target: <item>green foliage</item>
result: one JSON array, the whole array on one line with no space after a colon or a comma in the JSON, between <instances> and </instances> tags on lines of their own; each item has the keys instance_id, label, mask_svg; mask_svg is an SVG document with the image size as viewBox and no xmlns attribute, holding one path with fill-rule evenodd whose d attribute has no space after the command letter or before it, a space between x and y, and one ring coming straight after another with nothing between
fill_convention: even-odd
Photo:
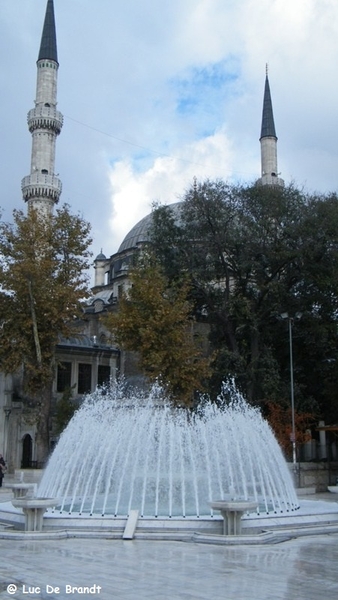
<instances>
[{"instance_id":1,"label":"green foliage","mask_svg":"<svg viewBox=\"0 0 338 600\"><path fill-rule=\"evenodd\" d=\"M23 368L25 393L35 397L40 408L37 420L38 432L43 455L47 453L48 437L48 421L50 417L51 387L54 376L54 350L60 335L66 337L71 334L73 320L81 315L81 302L88 293L88 284L86 270L89 266L90 225L79 216L72 215L69 211L69 207L65 205L57 210L54 216L44 216L32 209L26 217L21 211L14 211L14 224L0 223L0 311L1 317L0 340L0 366L5 373L12 373Z\"/></svg>"},{"instance_id":2,"label":"green foliage","mask_svg":"<svg viewBox=\"0 0 338 600\"><path fill-rule=\"evenodd\" d=\"M158 378L164 384L175 401L179 404L192 405L194 392L203 389L203 381L208 373L208 362L202 355L200 346L194 335L194 324L191 313L192 307L188 300L189 284L185 279L170 285L152 255L143 255L142 261L130 272L131 288L119 303L118 312L110 314L105 318L105 324L114 334L117 343L127 350L138 352L140 368L152 382Z\"/></svg>"},{"instance_id":3,"label":"green foliage","mask_svg":"<svg viewBox=\"0 0 338 600\"><path fill-rule=\"evenodd\" d=\"M62 397L57 401L55 414L56 428L57 433L61 433L66 427L73 416L78 407L76 403L74 402L72 394L72 388L67 387L64 391Z\"/></svg>"},{"instance_id":4,"label":"green foliage","mask_svg":"<svg viewBox=\"0 0 338 600\"><path fill-rule=\"evenodd\" d=\"M304 316L294 329L294 347L296 398L299 408L317 410L319 406L323 416L333 418L332 407L337 406L338 372L336 365L337 349L338 245L338 201L335 193L324 196L306 194L292 185L284 188L268 186L233 186L219 180L196 184L185 194L178 217L172 213L170 207L155 207L151 237L153 248L170 282L174 282L184 274L191 282L190 298L193 303L195 319L208 323L210 330L210 345L214 355L210 391L216 395L222 380L230 375L235 377L250 402L257 403L268 397L277 400L279 396L287 397L289 390L289 350L286 324L278 319L279 314L287 311L291 316L300 310ZM330 378L323 383L323 373ZM329 386L333 376L335 383ZM325 409L330 405L329 415Z\"/></svg>"}]
</instances>

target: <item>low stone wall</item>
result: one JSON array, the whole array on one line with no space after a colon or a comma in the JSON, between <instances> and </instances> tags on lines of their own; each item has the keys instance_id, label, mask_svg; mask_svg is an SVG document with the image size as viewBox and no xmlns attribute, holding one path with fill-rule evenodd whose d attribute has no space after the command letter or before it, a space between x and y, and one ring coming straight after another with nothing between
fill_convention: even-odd
<instances>
[{"instance_id":1,"label":"low stone wall","mask_svg":"<svg viewBox=\"0 0 338 600\"><path fill-rule=\"evenodd\" d=\"M315 492L323 492L327 491L327 486L332 485L336 485L338 476L338 462L326 463L328 462L302 462L297 464L297 473L293 473L295 486L298 488L315 488ZM289 463L290 470L293 472L293 465Z\"/></svg>"}]
</instances>

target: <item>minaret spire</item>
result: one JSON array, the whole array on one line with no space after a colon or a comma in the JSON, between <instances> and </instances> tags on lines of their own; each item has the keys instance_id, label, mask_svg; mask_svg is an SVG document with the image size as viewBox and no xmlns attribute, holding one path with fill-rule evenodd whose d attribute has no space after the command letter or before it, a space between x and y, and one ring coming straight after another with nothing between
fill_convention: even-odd
<instances>
[{"instance_id":1,"label":"minaret spire","mask_svg":"<svg viewBox=\"0 0 338 600\"><path fill-rule=\"evenodd\" d=\"M48 0L47 4L44 24L43 29L41 42L38 60L47 59L53 60L54 62L58 63L57 50L56 35L56 31L54 11L53 0Z\"/></svg>"},{"instance_id":2,"label":"minaret spire","mask_svg":"<svg viewBox=\"0 0 338 600\"><path fill-rule=\"evenodd\" d=\"M60 133L63 122L63 116L57 109L57 83L58 65L55 21L53 0L47 0L47 5L39 53L37 63L37 78L35 108L29 111L27 119L29 130L32 136L31 173L22 180L22 188L23 198L28 204L28 209L34 208L46 214L51 214L54 204L58 202L61 192L62 186L61 182L55 174L55 157L56 137Z\"/></svg>"},{"instance_id":3,"label":"minaret spire","mask_svg":"<svg viewBox=\"0 0 338 600\"><path fill-rule=\"evenodd\" d=\"M275 127L270 89L268 74L268 66L266 63L266 73L263 106L260 142L261 146L261 177L257 182L258 185L263 185L284 186L284 181L278 177L277 158L277 139Z\"/></svg>"}]
</instances>

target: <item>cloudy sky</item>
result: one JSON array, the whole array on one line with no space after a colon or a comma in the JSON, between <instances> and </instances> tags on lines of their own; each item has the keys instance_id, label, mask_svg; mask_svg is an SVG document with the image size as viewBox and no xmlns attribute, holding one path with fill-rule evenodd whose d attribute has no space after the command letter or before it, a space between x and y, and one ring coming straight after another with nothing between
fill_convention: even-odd
<instances>
[{"instance_id":1,"label":"cloudy sky","mask_svg":"<svg viewBox=\"0 0 338 600\"><path fill-rule=\"evenodd\" d=\"M130 228L150 211L153 200L165 203L176 202L196 177L200 179L221 177L231 181L251 182L260 176L260 151L259 140L266 62L268 66L278 143L278 168L286 182L293 180L308 189L323 192L338 189L338 41L338 0L124 0L54 0L57 31L59 63L58 107L65 117L63 130L57 141L56 171L63 182L62 199L92 224L94 256L102 249L107 256L113 254ZM5 220L11 220L12 208L24 208L20 187L21 179L30 172L31 137L26 126L26 113L34 106L37 58L47 0L0 0L1 172L1 205Z\"/></svg>"}]
</instances>

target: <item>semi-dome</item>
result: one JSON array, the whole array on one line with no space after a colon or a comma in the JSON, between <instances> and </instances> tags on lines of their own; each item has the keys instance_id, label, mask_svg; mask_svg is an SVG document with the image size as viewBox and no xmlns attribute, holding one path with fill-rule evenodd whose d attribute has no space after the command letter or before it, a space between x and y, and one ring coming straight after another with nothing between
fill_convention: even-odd
<instances>
[{"instance_id":1,"label":"semi-dome","mask_svg":"<svg viewBox=\"0 0 338 600\"><path fill-rule=\"evenodd\" d=\"M118 253L137 247L141 243L145 242L149 240L149 233L152 223L152 217L153 213L150 213L138 222L129 232L125 237L120 246L118 250ZM180 202L169 205L172 210L173 210L177 216L178 214L181 204Z\"/></svg>"}]
</instances>

